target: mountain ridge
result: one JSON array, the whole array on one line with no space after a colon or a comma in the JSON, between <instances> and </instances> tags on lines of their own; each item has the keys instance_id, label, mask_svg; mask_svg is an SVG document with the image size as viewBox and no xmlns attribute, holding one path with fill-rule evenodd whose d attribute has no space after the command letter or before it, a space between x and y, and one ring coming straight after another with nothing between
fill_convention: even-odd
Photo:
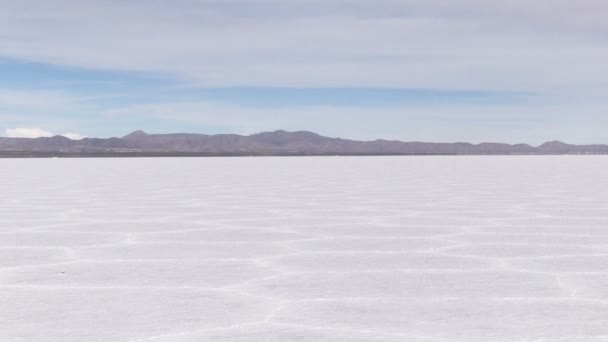
<instances>
[{"instance_id":1,"label":"mountain ridge","mask_svg":"<svg viewBox=\"0 0 608 342\"><path fill-rule=\"evenodd\" d=\"M489 142L474 144L465 142L443 143L412 141L408 142L382 139L363 141L328 137L307 131L296 131L292 132L281 130L253 134L248 136L235 134L220 134L212 135L191 133L150 134L139 129L122 137L100 138L86 138L79 140L74 140L61 136L37 138L0 138L0 156L47 156L100 156L111 155L115 156L142 155L306 155L479 155L598 154L608 154L608 145L573 145L555 140L536 146L525 144L512 144Z\"/></svg>"}]
</instances>

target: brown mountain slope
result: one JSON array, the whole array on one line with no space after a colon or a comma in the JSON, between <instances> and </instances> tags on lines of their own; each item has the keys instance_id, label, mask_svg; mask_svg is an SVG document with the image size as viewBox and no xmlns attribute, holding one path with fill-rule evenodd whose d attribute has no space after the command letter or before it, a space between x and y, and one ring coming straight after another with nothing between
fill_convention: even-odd
<instances>
[{"instance_id":1,"label":"brown mountain slope","mask_svg":"<svg viewBox=\"0 0 608 342\"><path fill-rule=\"evenodd\" d=\"M134 154L143 155L149 154L170 155L174 154L203 155L328 155L334 154L351 155L363 154L370 155L448 154L453 155L498 155L521 154L608 154L608 145L570 145L558 141L548 142L537 147L524 144L513 145L497 143L472 144L468 143L437 143L390 141L386 140L360 141L326 137L310 132L289 132L281 131L259 133L248 136L229 134L208 135L202 134L148 134L142 131L137 131L120 138L87 138L75 141L61 136L34 139L16 138L0 138L0 155L26 154L33 155L37 154L80 155Z\"/></svg>"}]
</instances>

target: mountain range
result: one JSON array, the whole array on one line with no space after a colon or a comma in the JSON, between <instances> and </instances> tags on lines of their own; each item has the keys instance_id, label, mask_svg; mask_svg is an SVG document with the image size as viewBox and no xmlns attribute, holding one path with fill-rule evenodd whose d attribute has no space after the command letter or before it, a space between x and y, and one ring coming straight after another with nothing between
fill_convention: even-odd
<instances>
[{"instance_id":1,"label":"mountain range","mask_svg":"<svg viewBox=\"0 0 608 342\"><path fill-rule=\"evenodd\" d=\"M220 134L214 135L178 133L174 134L148 134L142 131L137 131L120 138L86 138L79 140L72 140L62 136L35 138L0 138L0 157L55 157L152 156L224 156L269 155L529 155L552 154L608 154L608 145L572 145L557 141L548 142L538 146L523 144L485 143L475 144L462 142L450 143L409 142L384 140L362 141L326 137L307 131L291 132L279 131L259 133L247 136L232 134Z\"/></svg>"}]
</instances>

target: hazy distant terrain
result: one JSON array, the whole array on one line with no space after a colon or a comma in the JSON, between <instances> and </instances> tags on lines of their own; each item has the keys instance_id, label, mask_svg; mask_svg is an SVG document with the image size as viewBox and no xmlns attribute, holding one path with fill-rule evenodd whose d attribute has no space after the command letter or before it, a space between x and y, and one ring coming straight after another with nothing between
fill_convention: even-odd
<instances>
[{"instance_id":1,"label":"hazy distant terrain","mask_svg":"<svg viewBox=\"0 0 608 342\"><path fill-rule=\"evenodd\" d=\"M608 159L594 156L482 157L277 158L197 158L0 160L0 177L4 180L0 200L0 342L197 342L201 341L278 342L404 342L456 341L479 342L529 341L605 341L608 334L608 177Z\"/></svg>"},{"instance_id":2,"label":"hazy distant terrain","mask_svg":"<svg viewBox=\"0 0 608 342\"><path fill-rule=\"evenodd\" d=\"M245 136L230 134L211 135L195 134L148 134L142 131L136 131L124 137L103 139L87 138L80 140L73 140L60 136L31 139L21 138L0 138L0 157L41 157L64 156L84 157L105 156L199 156L278 155L440 155L489 155L546 154L608 154L608 145L570 145L558 141L548 142L536 147L525 144L512 145L497 143L472 144L468 143L435 143L390 141L386 140L360 141L326 137L310 132L290 132L282 131L268 132Z\"/></svg>"}]
</instances>

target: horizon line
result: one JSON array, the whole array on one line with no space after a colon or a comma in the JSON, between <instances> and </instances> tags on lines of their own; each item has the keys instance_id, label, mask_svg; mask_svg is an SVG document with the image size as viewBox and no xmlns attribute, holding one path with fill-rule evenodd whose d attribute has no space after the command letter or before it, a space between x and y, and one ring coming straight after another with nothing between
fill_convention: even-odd
<instances>
[{"instance_id":1,"label":"horizon line","mask_svg":"<svg viewBox=\"0 0 608 342\"><path fill-rule=\"evenodd\" d=\"M487 144L497 144L513 146L519 146L524 145L537 148L547 144L560 144L572 146L608 146L608 143L575 144L571 144L558 139L549 140L537 145L523 142L515 143L508 143L497 141L483 141L478 143L474 143L467 141L433 141L411 140L389 139L380 138L369 140L356 139L339 137L324 135L308 130L287 130L281 129L269 130L265 130L255 133L250 134L228 133L219 133L211 134L196 132L180 132L158 133L149 133L144 130L139 129L122 136L96 137L84 137L77 139L70 137L70 133L64 134L55 134L51 135L34 137L4 136L0 137L0 139L22 139L27 140L55 138L62 138L74 141L78 141L94 139L106 140L109 139L123 139L132 135L137 134L149 136L162 135L190 135L213 136L224 136L228 135L232 136L249 137L263 134L280 133L296 134L301 133L313 134L320 137L332 139L337 139L356 142L373 142L384 141L389 142L412 143L439 144L467 144L477 146Z\"/></svg>"}]
</instances>

